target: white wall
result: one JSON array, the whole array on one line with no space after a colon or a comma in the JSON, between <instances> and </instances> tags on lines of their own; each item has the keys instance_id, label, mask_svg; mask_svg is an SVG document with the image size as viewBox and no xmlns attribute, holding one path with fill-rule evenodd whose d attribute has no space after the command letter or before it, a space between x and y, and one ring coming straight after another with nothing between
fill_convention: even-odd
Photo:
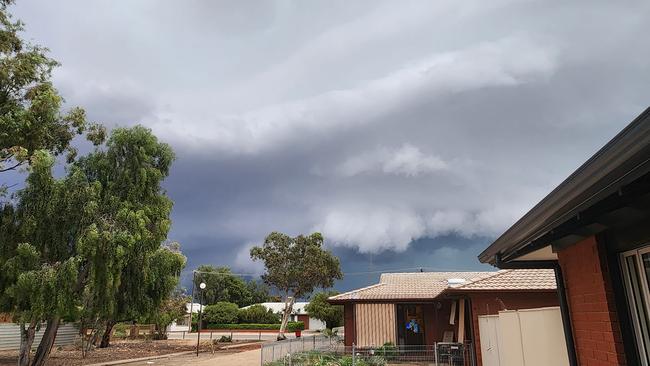
<instances>
[{"instance_id":1,"label":"white wall","mask_svg":"<svg viewBox=\"0 0 650 366\"><path fill-rule=\"evenodd\" d=\"M479 330L481 346L481 354L484 366L546 366L551 365L558 366L569 365L567 352L560 311L559 307L550 307L535 309L500 311L498 316L479 316Z\"/></svg>"}]
</instances>

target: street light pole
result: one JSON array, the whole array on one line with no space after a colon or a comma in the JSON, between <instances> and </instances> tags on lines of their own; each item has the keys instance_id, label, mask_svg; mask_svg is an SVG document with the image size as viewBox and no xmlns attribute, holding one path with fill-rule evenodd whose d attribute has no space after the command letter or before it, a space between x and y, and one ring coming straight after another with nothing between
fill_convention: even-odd
<instances>
[{"instance_id":1,"label":"street light pole","mask_svg":"<svg viewBox=\"0 0 650 366\"><path fill-rule=\"evenodd\" d=\"M200 334L202 322L203 298L203 291L206 287L206 284L202 281L199 286L200 297L199 308L199 317L197 325L197 346L196 350L197 358L199 354Z\"/></svg>"},{"instance_id":2,"label":"street light pole","mask_svg":"<svg viewBox=\"0 0 650 366\"><path fill-rule=\"evenodd\" d=\"M188 333L189 332L191 333L192 324L193 310L193 304L195 300L194 291L196 280L196 271L193 271L192 287L192 291L191 296L192 296L190 304L190 317Z\"/></svg>"}]
</instances>

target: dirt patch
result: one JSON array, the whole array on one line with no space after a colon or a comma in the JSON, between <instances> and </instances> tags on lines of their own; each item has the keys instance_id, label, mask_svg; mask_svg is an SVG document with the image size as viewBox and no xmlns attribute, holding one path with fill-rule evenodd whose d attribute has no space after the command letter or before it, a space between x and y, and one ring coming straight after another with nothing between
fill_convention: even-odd
<instances>
[{"instance_id":1,"label":"dirt patch","mask_svg":"<svg viewBox=\"0 0 650 366\"><path fill-rule=\"evenodd\" d=\"M55 347L52 351L48 364L52 366L77 366L110 361L122 360L175 353L187 351L192 351L196 349L196 343L189 340L164 340L156 341L134 340L114 340L109 348L100 349L98 348L91 351L83 361L81 357L81 352L78 347L74 346ZM200 352L205 353L210 353L214 350L215 353L236 353L259 348L258 344L249 345L230 349L223 349L223 347L239 344L248 343L252 341L235 341L228 343L219 343L212 346L209 341L201 342ZM17 363L18 351L0 351L0 366L12 366Z\"/></svg>"}]
</instances>

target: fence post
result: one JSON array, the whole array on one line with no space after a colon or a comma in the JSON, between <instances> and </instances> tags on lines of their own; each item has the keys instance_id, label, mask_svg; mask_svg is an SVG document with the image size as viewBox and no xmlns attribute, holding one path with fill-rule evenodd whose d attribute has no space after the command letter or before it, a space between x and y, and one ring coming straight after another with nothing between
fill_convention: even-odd
<instances>
[{"instance_id":1,"label":"fence post","mask_svg":"<svg viewBox=\"0 0 650 366\"><path fill-rule=\"evenodd\" d=\"M314 335L313 338L313 348L315 351L316 347L316 335Z\"/></svg>"},{"instance_id":2,"label":"fence post","mask_svg":"<svg viewBox=\"0 0 650 366\"><path fill-rule=\"evenodd\" d=\"M438 366L438 351L437 342L434 342L434 350L435 360L436 366Z\"/></svg>"},{"instance_id":3,"label":"fence post","mask_svg":"<svg viewBox=\"0 0 650 366\"><path fill-rule=\"evenodd\" d=\"M182 338L184 341L185 337L185 331L183 331Z\"/></svg>"},{"instance_id":4,"label":"fence post","mask_svg":"<svg viewBox=\"0 0 650 366\"><path fill-rule=\"evenodd\" d=\"M265 349L264 345L261 345L260 348L260 366L263 366L264 364L264 347Z\"/></svg>"},{"instance_id":5,"label":"fence post","mask_svg":"<svg viewBox=\"0 0 650 366\"><path fill-rule=\"evenodd\" d=\"M352 347L352 366L355 366L356 362L356 356L355 345L353 342Z\"/></svg>"},{"instance_id":6,"label":"fence post","mask_svg":"<svg viewBox=\"0 0 650 366\"><path fill-rule=\"evenodd\" d=\"M259 339L257 340L261 341L261 330L259 333Z\"/></svg>"},{"instance_id":7,"label":"fence post","mask_svg":"<svg viewBox=\"0 0 650 366\"><path fill-rule=\"evenodd\" d=\"M305 341L304 337L300 337L302 338L302 350L304 353L305 349Z\"/></svg>"},{"instance_id":8,"label":"fence post","mask_svg":"<svg viewBox=\"0 0 650 366\"><path fill-rule=\"evenodd\" d=\"M273 344L272 347L272 357L271 361L274 362L275 360L275 344Z\"/></svg>"}]
</instances>

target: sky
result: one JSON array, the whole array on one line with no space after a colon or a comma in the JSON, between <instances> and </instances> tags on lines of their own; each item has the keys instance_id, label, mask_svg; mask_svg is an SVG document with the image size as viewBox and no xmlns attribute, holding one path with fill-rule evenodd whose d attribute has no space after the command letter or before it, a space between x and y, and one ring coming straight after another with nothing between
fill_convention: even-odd
<instances>
[{"instance_id":1,"label":"sky","mask_svg":"<svg viewBox=\"0 0 650 366\"><path fill-rule=\"evenodd\" d=\"M492 270L475 258L485 247L648 106L650 78L650 4L646 1L538 1L534 0L400 1L201 1L141 0L135 1L21 0L10 10L26 23L25 37L50 48L52 56L62 64L54 73L54 82L69 106L84 106L90 118L111 127L143 124L173 147L178 157L164 186L174 203L170 239L180 242L189 262L185 274L200 264L228 265L241 274L260 274L263 266L250 261L248 252L272 230L294 235L323 232L327 248L340 257L345 278L335 286L342 291L376 282L381 271L444 270Z\"/></svg>"}]
</instances>

